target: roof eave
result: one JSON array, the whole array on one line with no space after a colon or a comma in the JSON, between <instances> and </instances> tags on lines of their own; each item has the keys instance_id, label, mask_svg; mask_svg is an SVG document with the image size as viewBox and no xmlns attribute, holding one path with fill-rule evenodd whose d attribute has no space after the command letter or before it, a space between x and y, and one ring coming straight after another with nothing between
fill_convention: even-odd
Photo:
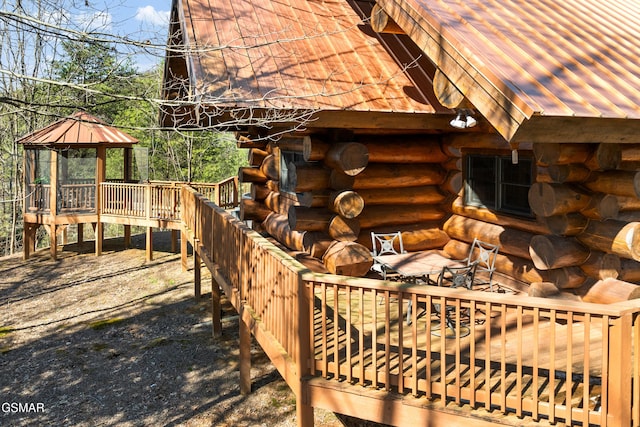
<instances>
[{"instance_id":1,"label":"roof eave","mask_svg":"<svg viewBox=\"0 0 640 427\"><path fill-rule=\"evenodd\" d=\"M507 141L511 141L521 125L536 113L536 109L521 98L469 52L464 52L458 47L464 44L449 36L446 30L433 19L429 19L408 6L402 0L377 0L378 4L414 41L467 99Z\"/></svg>"}]
</instances>

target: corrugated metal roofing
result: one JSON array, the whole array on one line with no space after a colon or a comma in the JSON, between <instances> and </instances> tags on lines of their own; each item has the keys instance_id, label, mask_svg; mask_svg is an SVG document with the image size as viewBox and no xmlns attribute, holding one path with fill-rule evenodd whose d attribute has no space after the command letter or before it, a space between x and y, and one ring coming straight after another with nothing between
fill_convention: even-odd
<instances>
[{"instance_id":1,"label":"corrugated metal roofing","mask_svg":"<svg viewBox=\"0 0 640 427\"><path fill-rule=\"evenodd\" d=\"M91 115L84 112L77 112L68 117L57 121L43 128L26 135L19 139L18 142L27 145L94 145L103 144L113 147L128 147L138 142L138 140L123 132L118 129L108 125L101 120Z\"/></svg>"},{"instance_id":2,"label":"corrugated metal roofing","mask_svg":"<svg viewBox=\"0 0 640 427\"><path fill-rule=\"evenodd\" d=\"M378 4L402 27L490 121L500 130L499 114L508 115L516 122L512 129L503 129L503 136L511 137L522 123L535 115L566 117L639 119L640 113L640 3L636 0L471 0L378 0Z\"/></svg>"},{"instance_id":3,"label":"corrugated metal roofing","mask_svg":"<svg viewBox=\"0 0 640 427\"><path fill-rule=\"evenodd\" d=\"M414 63L405 63L410 69L406 70L389 55L380 39L365 22L370 14L371 3L363 1L325 0L176 0L183 32L182 42L198 55L190 54L187 59L191 88L199 102L233 107L368 111L387 112L432 113L437 110L431 105L434 99L430 83L416 85L416 80L430 81L434 67L423 57ZM397 43L397 36L391 36L390 43ZM447 111L438 105L439 111Z\"/></svg>"}]
</instances>

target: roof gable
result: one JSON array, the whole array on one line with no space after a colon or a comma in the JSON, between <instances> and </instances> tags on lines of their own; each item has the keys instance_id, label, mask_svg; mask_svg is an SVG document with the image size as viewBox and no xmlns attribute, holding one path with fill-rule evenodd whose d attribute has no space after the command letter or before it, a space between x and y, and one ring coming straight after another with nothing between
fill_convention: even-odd
<instances>
[{"instance_id":1,"label":"roof gable","mask_svg":"<svg viewBox=\"0 0 640 427\"><path fill-rule=\"evenodd\" d=\"M377 35L367 23L372 5L369 1L321 0L220 0L214 4L201 0L174 0L170 46L165 74L165 97L196 102L220 123L226 119L225 112L231 112L236 118L245 111L301 110L315 112L356 112L402 114L421 114L446 113L445 120L451 112L439 104L433 94L431 81L435 68L406 36ZM181 112L195 122L201 118L185 110ZM187 47L185 55L177 53L181 46Z\"/></svg>"}]
</instances>

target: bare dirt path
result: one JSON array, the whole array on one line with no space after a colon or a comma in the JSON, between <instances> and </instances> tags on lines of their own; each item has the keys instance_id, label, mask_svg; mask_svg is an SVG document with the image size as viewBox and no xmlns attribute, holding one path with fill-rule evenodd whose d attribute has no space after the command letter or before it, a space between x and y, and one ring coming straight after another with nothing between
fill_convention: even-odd
<instances>
[{"instance_id":1,"label":"bare dirt path","mask_svg":"<svg viewBox=\"0 0 640 427\"><path fill-rule=\"evenodd\" d=\"M64 425L83 426L117 425L122 426L295 426L295 397L259 348L254 346L252 372L254 393L246 397L239 393L237 315L231 308L223 314L224 337L214 340L211 335L209 298L193 299L193 271L181 272L179 254L170 253L167 233L157 233L154 237L154 262L145 262L144 236L133 236L133 249L123 250L121 240L107 241L103 256L95 257L90 242L86 242L83 254L74 246L65 247L57 261L51 261L48 251L38 251L27 263L19 256L0 258L0 426ZM316 426L342 426L346 424L332 413L315 410ZM203 292L211 292L206 276L203 282Z\"/></svg>"}]
</instances>

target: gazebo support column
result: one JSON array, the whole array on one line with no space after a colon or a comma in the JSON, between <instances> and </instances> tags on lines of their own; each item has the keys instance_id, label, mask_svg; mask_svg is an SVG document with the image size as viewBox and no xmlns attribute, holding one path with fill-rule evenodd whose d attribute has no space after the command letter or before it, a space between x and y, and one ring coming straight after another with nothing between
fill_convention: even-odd
<instances>
[{"instance_id":1,"label":"gazebo support column","mask_svg":"<svg viewBox=\"0 0 640 427\"><path fill-rule=\"evenodd\" d=\"M29 223L25 222L23 232L23 260L28 260L32 251L35 250L35 238L36 234L39 224Z\"/></svg>"},{"instance_id":2,"label":"gazebo support column","mask_svg":"<svg viewBox=\"0 0 640 427\"><path fill-rule=\"evenodd\" d=\"M93 223L94 232L95 236L95 252L96 256L100 256L102 254L103 236L103 225L102 223L98 221L97 223Z\"/></svg>"},{"instance_id":3,"label":"gazebo support column","mask_svg":"<svg viewBox=\"0 0 640 427\"><path fill-rule=\"evenodd\" d=\"M148 261L152 261L153 259L153 227L147 227L146 236L146 260Z\"/></svg>"},{"instance_id":4,"label":"gazebo support column","mask_svg":"<svg viewBox=\"0 0 640 427\"><path fill-rule=\"evenodd\" d=\"M127 249L131 247L131 226L129 225L124 225L124 248Z\"/></svg>"},{"instance_id":5,"label":"gazebo support column","mask_svg":"<svg viewBox=\"0 0 640 427\"><path fill-rule=\"evenodd\" d=\"M179 231L177 230L171 230L171 249L172 253L177 253L178 249L178 245Z\"/></svg>"},{"instance_id":6,"label":"gazebo support column","mask_svg":"<svg viewBox=\"0 0 640 427\"><path fill-rule=\"evenodd\" d=\"M51 256L54 261L57 260L57 225L54 223L45 226L48 232L50 240L50 250Z\"/></svg>"},{"instance_id":7,"label":"gazebo support column","mask_svg":"<svg viewBox=\"0 0 640 427\"><path fill-rule=\"evenodd\" d=\"M77 226L77 244L80 252L82 252L82 248L84 240L83 232L84 230L84 224L82 223L78 223Z\"/></svg>"}]
</instances>

